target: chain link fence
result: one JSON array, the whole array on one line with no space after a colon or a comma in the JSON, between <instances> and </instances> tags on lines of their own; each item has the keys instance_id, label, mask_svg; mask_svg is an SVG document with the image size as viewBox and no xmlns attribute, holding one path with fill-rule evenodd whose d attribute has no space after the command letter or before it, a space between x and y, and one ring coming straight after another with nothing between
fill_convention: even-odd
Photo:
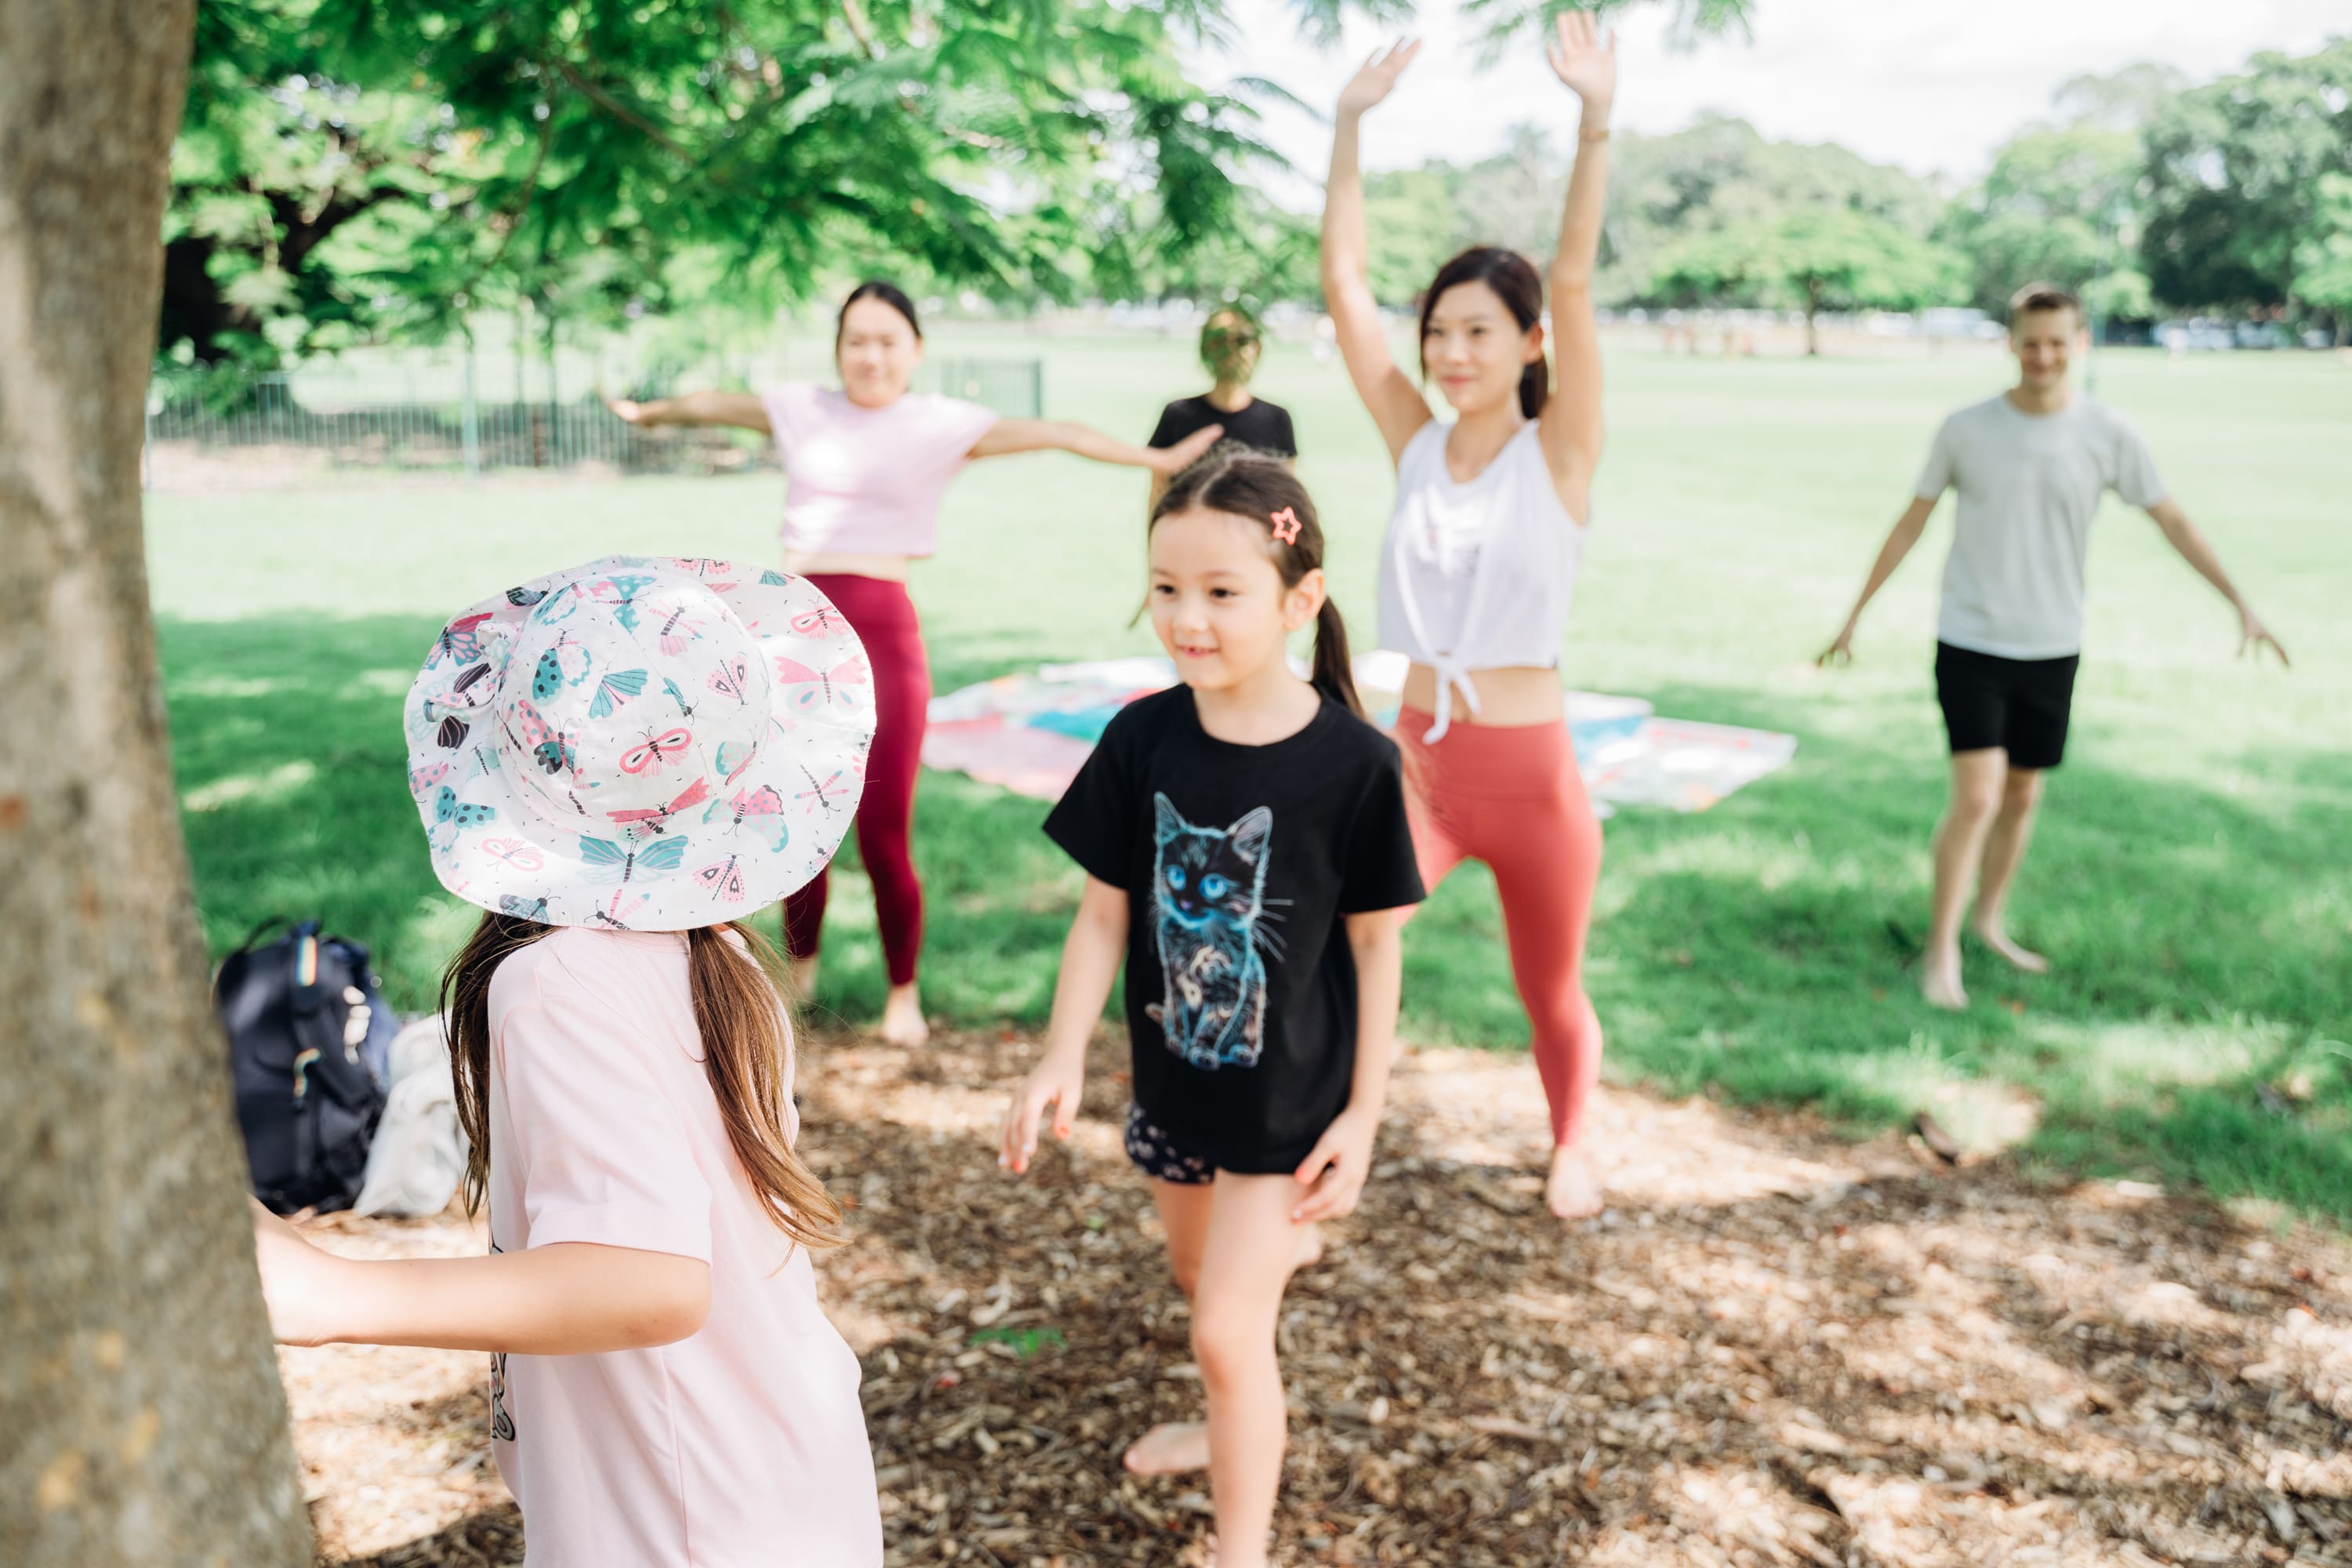
<instances>
[{"instance_id":1,"label":"chain link fence","mask_svg":"<svg viewBox=\"0 0 2352 1568\"><path fill-rule=\"evenodd\" d=\"M404 384L349 384L331 374L301 371L260 375L182 372L159 376L151 389L146 424L148 477L225 465L291 473L325 469L479 475L513 470L713 475L776 468L774 444L748 431L710 428L637 428L614 416L599 398L488 401L480 397L470 361L452 378L440 364L404 377ZM1006 417L1038 418L1044 407L1043 359L927 358L912 386L983 404Z\"/></svg>"}]
</instances>

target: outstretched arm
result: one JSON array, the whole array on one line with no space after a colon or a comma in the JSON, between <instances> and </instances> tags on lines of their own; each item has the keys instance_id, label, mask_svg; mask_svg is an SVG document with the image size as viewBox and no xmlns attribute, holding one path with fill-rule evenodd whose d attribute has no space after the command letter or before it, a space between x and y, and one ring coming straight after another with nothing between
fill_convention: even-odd
<instances>
[{"instance_id":1,"label":"outstretched arm","mask_svg":"<svg viewBox=\"0 0 2352 1568\"><path fill-rule=\"evenodd\" d=\"M709 1266L697 1258L602 1245L562 1243L483 1257L435 1259L361 1260L340 1258L314 1247L293 1227L256 1204L252 1205L257 1258L274 1335L281 1342L308 1345L356 1342L553 1355L593 1353L667 1344L698 1332L709 1308Z\"/></svg>"},{"instance_id":2,"label":"outstretched arm","mask_svg":"<svg viewBox=\"0 0 2352 1568\"><path fill-rule=\"evenodd\" d=\"M1851 641L1864 609L1916 543L1939 498L1915 497L1890 531L1872 566L1864 584L1844 625L1832 645L1816 658L1817 665L1848 662L1851 658Z\"/></svg>"},{"instance_id":3,"label":"outstretched arm","mask_svg":"<svg viewBox=\"0 0 2352 1568\"><path fill-rule=\"evenodd\" d=\"M1582 105L1578 146L1549 279L1556 385L1538 419L1538 437L1563 501L1573 517L1588 516L1589 486L1603 444L1601 356L1591 291L1605 208L1609 123L1616 79L1613 33L1602 40L1589 12L1574 11L1558 15L1556 37L1547 51L1549 63L1563 83L1577 94Z\"/></svg>"},{"instance_id":4,"label":"outstretched arm","mask_svg":"<svg viewBox=\"0 0 2352 1568\"><path fill-rule=\"evenodd\" d=\"M2224 571L2211 547L2176 500L2167 497L2146 510L2180 556L2231 604L2241 616L2241 654L2268 647L2284 667L2289 661L2283 647L2263 624Z\"/></svg>"},{"instance_id":5,"label":"outstretched arm","mask_svg":"<svg viewBox=\"0 0 2352 1568\"><path fill-rule=\"evenodd\" d=\"M1359 155L1359 132L1362 114L1385 98L1421 47L1415 40L1373 54L1341 94L1335 118L1335 134L1321 237L1321 276L1326 302L1335 326L1338 343L1356 390L1373 418L1394 460L1400 459L1409 440L1433 416L1420 388L1396 366L1383 333L1379 309L1369 281L1368 247Z\"/></svg>"},{"instance_id":6,"label":"outstretched arm","mask_svg":"<svg viewBox=\"0 0 2352 1568\"><path fill-rule=\"evenodd\" d=\"M1004 418L990 428L969 451L972 458L1049 449L1064 450L1095 461L1149 468L1160 477L1171 476L1202 457L1222 435L1222 426L1208 426L1171 447L1156 448L1120 442L1084 424Z\"/></svg>"},{"instance_id":7,"label":"outstretched arm","mask_svg":"<svg viewBox=\"0 0 2352 1568\"><path fill-rule=\"evenodd\" d=\"M700 391L672 398L638 402L624 399L605 399L606 406L625 422L642 427L667 426L730 426L763 434L772 434L765 405L755 394Z\"/></svg>"}]
</instances>

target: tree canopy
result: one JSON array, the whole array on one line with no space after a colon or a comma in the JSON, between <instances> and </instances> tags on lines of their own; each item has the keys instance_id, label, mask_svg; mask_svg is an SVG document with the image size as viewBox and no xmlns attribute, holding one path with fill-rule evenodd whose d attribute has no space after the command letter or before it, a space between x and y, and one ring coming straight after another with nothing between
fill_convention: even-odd
<instances>
[{"instance_id":1,"label":"tree canopy","mask_svg":"<svg viewBox=\"0 0 2352 1568\"><path fill-rule=\"evenodd\" d=\"M1851 210L1809 206L1779 217L1748 219L1677 242L1659 258L1652 291L1671 300L1797 306L1807 317L1808 353L1817 353L1816 318L1823 310L1909 309L1947 298L1960 262L1951 253L1883 219Z\"/></svg>"},{"instance_id":2,"label":"tree canopy","mask_svg":"<svg viewBox=\"0 0 2352 1568\"><path fill-rule=\"evenodd\" d=\"M2144 132L2148 214L2141 246L2146 271L2158 297L2183 307L2275 307L2310 299L2297 291L2297 260L2321 234L2326 176L2352 174L2352 37L2304 57L2258 54L2244 71L2177 96L2157 111Z\"/></svg>"},{"instance_id":3,"label":"tree canopy","mask_svg":"<svg viewBox=\"0 0 2352 1568\"><path fill-rule=\"evenodd\" d=\"M873 255L939 276L1055 297L1071 287L1070 258L1116 285L1145 280L1144 257L1177 257L1230 228L1243 205L1234 173L1268 153L1255 138L1254 98L1275 89L1246 79L1229 93L1187 80L1178 45L1221 24L1214 0L1140 5L1097 0L565 0L562 5L484 9L446 0L212 0L205 6L168 225L163 346L206 358L271 355L385 329L430 336L484 305L530 298L550 314L593 315L666 307L681 258L700 255L737 298L790 299Z\"/></svg>"}]
</instances>

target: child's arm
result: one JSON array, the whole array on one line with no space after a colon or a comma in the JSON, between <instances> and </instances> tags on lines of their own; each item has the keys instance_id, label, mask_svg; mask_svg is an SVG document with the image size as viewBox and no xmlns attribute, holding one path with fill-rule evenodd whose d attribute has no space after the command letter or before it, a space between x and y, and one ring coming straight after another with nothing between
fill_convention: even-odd
<instances>
[{"instance_id":1,"label":"child's arm","mask_svg":"<svg viewBox=\"0 0 2352 1568\"><path fill-rule=\"evenodd\" d=\"M1402 909L1347 915L1347 931L1357 971L1358 1016L1355 1068L1349 1102L1295 1174L1313 1189L1293 1213L1294 1221L1301 1224L1352 1213L1367 1177L1391 1069L1402 985Z\"/></svg>"},{"instance_id":2,"label":"child's arm","mask_svg":"<svg viewBox=\"0 0 2352 1568\"><path fill-rule=\"evenodd\" d=\"M687 1338L700 1331L710 1307L709 1266L694 1258L583 1243L563 1243L484 1257L436 1259L359 1260L327 1254L257 1203L253 1205L257 1254L275 1337L281 1342L310 1345L343 1342L550 1355L578 1354L651 1347Z\"/></svg>"},{"instance_id":3,"label":"child's arm","mask_svg":"<svg viewBox=\"0 0 2352 1568\"><path fill-rule=\"evenodd\" d=\"M1035 1150L1041 1120L1047 1106L1055 1107L1055 1134L1066 1140L1080 1101L1087 1042L1106 1004L1126 947L1129 915L1127 891L1089 876L1063 952L1050 1022L1046 1055L1028 1077L1005 1114L999 1165L1024 1174Z\"/></svg>"}]
</instances>

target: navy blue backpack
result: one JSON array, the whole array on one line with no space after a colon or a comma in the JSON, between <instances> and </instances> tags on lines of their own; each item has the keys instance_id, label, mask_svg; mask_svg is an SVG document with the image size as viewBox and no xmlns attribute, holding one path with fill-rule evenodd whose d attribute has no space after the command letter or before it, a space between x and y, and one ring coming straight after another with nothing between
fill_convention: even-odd
<instances>
[{"instance_id":1,"label":"navy blue backpack","mask_svg":"<svg viewBox=\"0 0 2352 1568\"><path fill-rule=\"evenodd\" d=\"M318 921L299 922L277 940L256 945L261 934L287 921L270 921L259 927L221 965L215 981L215 1003L228 1038L236 1110L256 1197L277 1214L348 1209L362 1185L370 1144L385 1105L389 1045L399 1025L382 994L366 947L321 933Z\"/></svg>"}]
</instances>

